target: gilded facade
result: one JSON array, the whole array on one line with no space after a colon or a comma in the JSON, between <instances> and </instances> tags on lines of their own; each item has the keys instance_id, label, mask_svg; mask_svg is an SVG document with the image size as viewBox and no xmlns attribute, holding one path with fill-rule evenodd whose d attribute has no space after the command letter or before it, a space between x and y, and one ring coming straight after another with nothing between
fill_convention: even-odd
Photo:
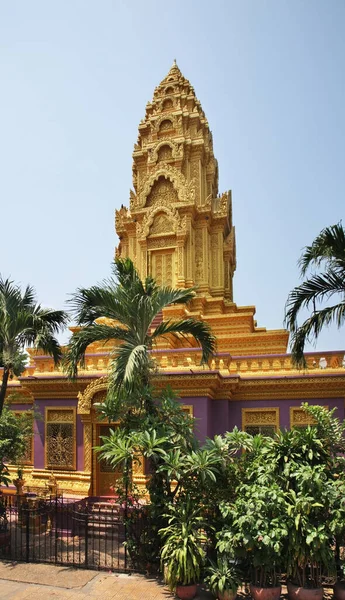
<instances>
[{"instance_id":1,"label":"gilded facade","mask_svg":"<svg viewBox=\"0 0 345 600\"><path fill-rule=\"evenodd\" d=\"M236 242L232 214L231 192L218 193L218 167L208 122L193 88L175 63L157 88L141 122L133 154L133 184L128 205L116 210L115 225L119 240L115 255L132 258L142 277L151 274L160 284L183 288L195 286L197 295L187 308L174 306L164 310L163 318L196 317L209 323L217 339L217 351L206 367L200 365L201 353L198 347L177 347L175 338L160 341L152 352L157 368L155 384L159 390L169 384L175 389L187 411L196 417L196 433L201 440L231 429L236 425L250 432L274 433L279 427L304 426L308 423L300 405L303 400L337 409L337 416L344 419L345 377L345 352L314 352L307 355L308 369L296 371L287 352L288 334L285 329L267 330L256 325L254 306L236 306L233 295L233 280L236 267ZM23 410L34 404L43 417L35 422L33 448L24 467L27 489L43 493L48 488L52 471L62 492L79 496L111 494L113 474L106 465L98 461L93 448L106 433L109 424L98 421L94 406L106 393L110 345L94 343L89 347L84 366L75 382L69 382L61 371L55 368L51 358L32 351L30 364L23 376L9 385L9 394L16 392L14 410ZM145 489L145 464L138 464L135 471L135 482Z\"/></svg>"}]
</instances>

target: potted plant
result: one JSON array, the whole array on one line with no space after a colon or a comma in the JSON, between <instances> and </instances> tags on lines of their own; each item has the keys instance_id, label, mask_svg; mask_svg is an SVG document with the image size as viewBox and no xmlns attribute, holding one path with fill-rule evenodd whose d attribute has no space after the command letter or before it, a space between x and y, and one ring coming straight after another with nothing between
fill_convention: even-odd
<instances>
[{"instance_id":1,"label":"potted plant","mask_svg":"<svg viewBox=\"0 0 345 600\"><path fill-rule=\"evenodd\" d=\"M247 576L250 582L250 591L254 600L278 600L281 594L280 576L287 534L284 494L273 478L263 476L262 482L250 481L239 486L237 496L234 503L222 503L220 507L224 521L224 527L218 535L217 549L222 553L233 555L248 565L248 572Z\"/></svg>"},{"instance_id":2,"label":"potted plant","mask_svg":"<svg viewBox=\"0 0 345 600\"><path fill-rule=\"evenodd\" d=\"M241 585L242 580L238 570L233 563L232 564L226 556L218 555L216 564L210 558L206 571L207 575L205 579L205 583L212 593L220 600L235 600L239 586Z\"/></svg>"},{"instance_id":3,"label":"potted plant","mask_svg":"<svg viewBox=\"0 0 345 600\"><path fill-rule=\"evenodd\" d=\"M335 600L345 600L345 565L343 562L340 566L340 571L339 575L340 575L338 579L334 585L334 594Z\"/></svg>"},{"instance_id":4,"label":"potted plant","mask_svg":"<svg viewBox=\"0 0 345 600\"><path fill-rule=\"evenodd\" d=\"M291 600L322 600L323 594L322 584L325 577L335 577L336 569L334 547L334 534L337 528L338 512L337 507L339 490L336 481L327 478L326 467L322 465L304 465L294 470L295 486L287 492L288 509L289 523L288 521L289 537L287 552L288 595Z\"/></svg>"},{"instance_id":5,"label":"potted plant","mask_svg":"<svg viewBox=\"0 0 345 600\"><path fill-rule=\"evenodd\" d=\"M161 552L161 566L166 581L171 591L175 591L177 596L182 600L190 600L196 595L197 585L200 578L202 567L205 561L205 553L203 545L206 541L203 530L204 525L200 507L194 508L192 500L182 495L175 503L169 506L168 512L165 516L168 520L167 527L160 529L159 533L163 541L163 546Z\"/></svg>"}]
</instances>

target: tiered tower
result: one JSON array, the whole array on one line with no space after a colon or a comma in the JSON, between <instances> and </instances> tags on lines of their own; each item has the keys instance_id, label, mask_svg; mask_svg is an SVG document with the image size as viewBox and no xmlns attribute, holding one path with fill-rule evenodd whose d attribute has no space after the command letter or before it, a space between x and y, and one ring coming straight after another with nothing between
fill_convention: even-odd
<instances>
[{"instance_id":1,"label":"tiered tower","mask_svg":"<svg viewBox=\"0 0 345 600\"><path fill-rule=\"evenodd\" d=\"M139 134L133 155L133 188L130 193L130 209L123 207L116 211L116 230L120 240L116 256L132 258L142 278L150 273L158 283L181 288L197 286L198 296L219 297L231 302L233 298L232 281L236 266L235 233L232 223L231 192L218 195L218 166L213 151L212 137L206 117L190 83L183 75L174 60L172 68L154 92L153 100L147 104L145 118L139 123Z\"/></svg>"}]
</instances>

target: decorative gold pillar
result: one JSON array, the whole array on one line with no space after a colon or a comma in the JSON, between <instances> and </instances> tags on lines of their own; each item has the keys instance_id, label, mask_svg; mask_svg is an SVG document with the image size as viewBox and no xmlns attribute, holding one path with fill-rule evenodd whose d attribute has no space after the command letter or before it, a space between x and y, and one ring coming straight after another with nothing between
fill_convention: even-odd
<instances>
[{"instance_id":1,"label":"decorative gold pillar","mask_svg":"<svg viewBox=\"0 0 345 600\"><path fill-rule=\"evenodd\" d=\"M84 471L91 473L92 467L92 425L91 414L81 414L81 420L83 424L84 430L83 440L84 446Z\"/></svg>"},{"instance_id":2,"label":"decorative gold pillar","mask_svg":"<svg viewBox=\"0 0 345 600\"><path fill-rule=\"evenodd\" d=\"M184 237L178 237L177 240L177 251L178 257L177 255L178 265L178 276L177 287L182 288L186 287L185 286L185 266L184 241Z\"/></svg>"}]
</instances>

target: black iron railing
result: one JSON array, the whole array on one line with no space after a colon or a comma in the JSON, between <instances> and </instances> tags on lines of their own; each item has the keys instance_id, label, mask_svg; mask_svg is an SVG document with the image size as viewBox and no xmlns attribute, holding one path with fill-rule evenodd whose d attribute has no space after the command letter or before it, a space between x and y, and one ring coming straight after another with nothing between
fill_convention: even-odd
<instances>
[{"instance_id":1,"label":"black iron railing","mask_svg":"<svg viewBox=\"0 0 345 600\"><path fill-rule=\"evenodd\" d=\"M138 568L131 559L126 542L129 535L140 541L142 528L145 520L145 509L138 507L126 507L118 504L89 498L77 501L60 497L52 497L45 499L16 496L10 500L5 497L0 499L0 558L18 561L51 563L79 567L99 569L107 569L120 572L128 572Z\"/></svg>"}]
</instances>

